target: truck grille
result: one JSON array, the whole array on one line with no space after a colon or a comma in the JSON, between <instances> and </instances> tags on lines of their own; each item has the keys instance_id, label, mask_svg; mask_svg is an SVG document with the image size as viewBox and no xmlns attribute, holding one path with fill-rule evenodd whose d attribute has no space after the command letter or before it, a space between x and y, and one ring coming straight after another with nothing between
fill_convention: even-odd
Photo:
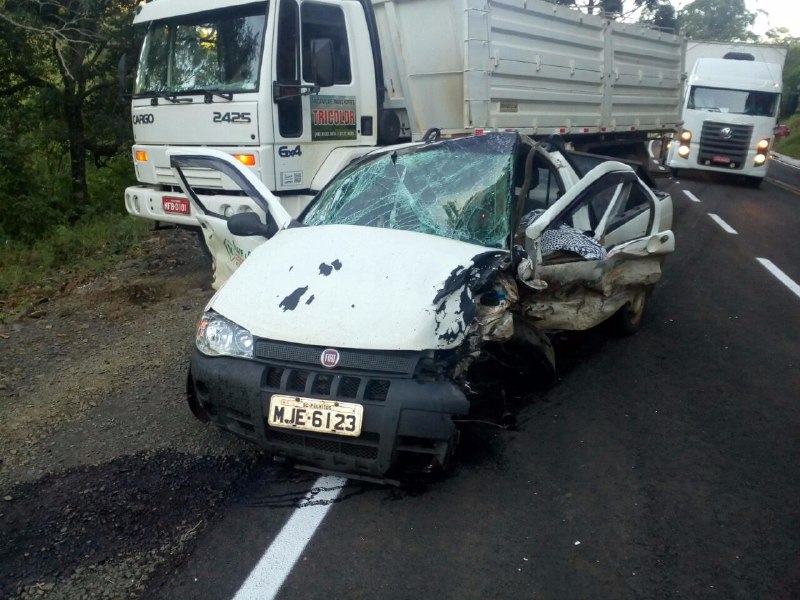
<instances>
[{"instance_id":1,"label":"truck grille","mask_svg":"<svg viewBox=\"0 0 800 600\"><path fill-rule=\"evenodd\" d=\"M384 373L412 377L420 357L420 353L408 351L365 351L346 349L341 349L337 368ZM254 347L254 354L256 358L272 361L319 366L322 352L325 348L317 346L308 346L297 344L290 344L263 339L256 339Z\"/></svg>"},{"instance_id":2,"label":"truck grille","mask_svg":"<svg viewBox=\"0 0 800 600\"><path fill-rule=\"evenodd\" d=\"M698 164L727 166L732 169L742 169L751 143L752 125L741 125L706 121L703 125L700 141L700 149L698 157Z\"/></svg>"}]
</instances>

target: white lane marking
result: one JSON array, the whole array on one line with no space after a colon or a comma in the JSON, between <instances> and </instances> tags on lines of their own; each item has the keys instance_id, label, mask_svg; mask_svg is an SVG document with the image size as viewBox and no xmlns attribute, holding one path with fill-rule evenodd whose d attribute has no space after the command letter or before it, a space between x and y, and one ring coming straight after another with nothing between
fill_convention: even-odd
<instances>
[{"instance_id":1,"label":"white lane marking","mask_svg":"<svg viewBox=\"0 0 800 600\"><path fill-rule=\"evenodd\" d=\"M800 298L800 285L794 281L769 260L764 258L757 258L756 260L760 262L763 266L791 291Z\"/></svg>"},{"instance_id":2,"label":"white lane marking","mask_svg":"<svg viewBox=\"0 0 800 600\"><path fill-rule=\"evenodd\" d=\"M725 231L730 234L738 235L738 232L729 225L721 218L717 215L712 213L708 213L712 220L713 220Z\"/></svg>"},{"instance_id":3,"label":"white lane marking","mask_svg":"<svg viewBox=\"0 0 800 600\"><path fill-rule=\"evenodd\" d=\"M691 192L687 190L683 190L684 193L691 201L700 203L702 201Z\"/></svg>"},{"instance_id":4,"label":"white lane marking","mask_svg":"<svg viewBox=\"0 0 800 600\"><path fill-rule=\"evenodd\" d=\"M294 512L235 595L233 600L270 600L275 597L308 543L347 481L343 478L335 476L323 476L318 479L301 504Z\"/></svg>"}]
</instances>

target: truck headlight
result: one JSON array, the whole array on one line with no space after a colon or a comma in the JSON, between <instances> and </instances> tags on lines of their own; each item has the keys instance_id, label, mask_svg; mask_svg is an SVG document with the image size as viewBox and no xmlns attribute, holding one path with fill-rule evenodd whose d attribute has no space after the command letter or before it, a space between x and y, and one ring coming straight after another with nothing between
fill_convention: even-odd
<instances>
[{"instance_id":1,"label":"truck headlight","mask_svg":"<svg viewBox=\"0 0 800 600\"><path fill-rule=\"evenodd\" d=\"M203 316L198 324L195 343L199 351L210 356L219 356L223 355L247 358L253 358L253 339L250 332L213 311L208 311Z\"/></svg>"}]
</instances>

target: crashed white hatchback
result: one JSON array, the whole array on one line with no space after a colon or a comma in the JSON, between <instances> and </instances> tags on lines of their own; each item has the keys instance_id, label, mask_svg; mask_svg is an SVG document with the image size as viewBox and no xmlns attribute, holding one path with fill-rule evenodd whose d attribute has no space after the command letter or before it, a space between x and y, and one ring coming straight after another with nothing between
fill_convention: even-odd
<instances>
[{"instance_id":1,"label":"crashed white hatchback","mask_svg":"<svg viewBox=\"0 0 800 600\"><path fill-rule=\"evenodd\" d=\"M380 480L404 471L428 471L448 465L458 438L456 420L469 414L487 364L515 362L520 371L547 378L556 368L549 332L587 329L613 317L625 334L638 329L650 292L659 279L664 256L674 250L671 198L648 187L628 165L612 161L601 162L567 190L543 179L559 173L553 165L568 158L514 132L493 134L412 145L375 153L347 167L324 188L297 222L252 174L221 152L171 150L172 165L202 222L222 249L246 259L210 301L198 326L189 379L190 405L196 415L255 442L302 467ZM204 212L202 193L188 185L187 170L215 168L237 183L256 203L256 211L229 217Z\"/></svg>"}]
</instances>

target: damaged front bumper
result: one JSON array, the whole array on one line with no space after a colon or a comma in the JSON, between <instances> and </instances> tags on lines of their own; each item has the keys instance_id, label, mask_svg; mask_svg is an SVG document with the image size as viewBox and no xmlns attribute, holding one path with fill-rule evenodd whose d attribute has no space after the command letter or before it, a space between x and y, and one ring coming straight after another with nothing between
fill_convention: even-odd
<instances>
[{"instance_id":1,"label":"damaged front bumper","mask_svg":"<svg viewBox=\"0 0 800 600\"><path fill-rule=\"evenodd\" d=\"M191 361L189 402L195 415L202 419L206 416L218 426L258 444L274 455L289 459L299 466L308 466L317 470L350 474L363 478L383 479L390 476L431 471L446 466L454 450L457 434L453 417L469 413L469 403L460 389L448 379L423 381L415 376L419 362L405 353L397 368L373 353L368 363L388 370L381 371L350 368L328 369L317 364L279 360L251 360L226 357L208 357L195 349ZM268 420L270 402L274 393L308 399L346 402L363 406L362 429L357 437L270 426ZM280 353L303 357L318 356L322 348L294 347Z\"/></svg>"}]
</instances>

